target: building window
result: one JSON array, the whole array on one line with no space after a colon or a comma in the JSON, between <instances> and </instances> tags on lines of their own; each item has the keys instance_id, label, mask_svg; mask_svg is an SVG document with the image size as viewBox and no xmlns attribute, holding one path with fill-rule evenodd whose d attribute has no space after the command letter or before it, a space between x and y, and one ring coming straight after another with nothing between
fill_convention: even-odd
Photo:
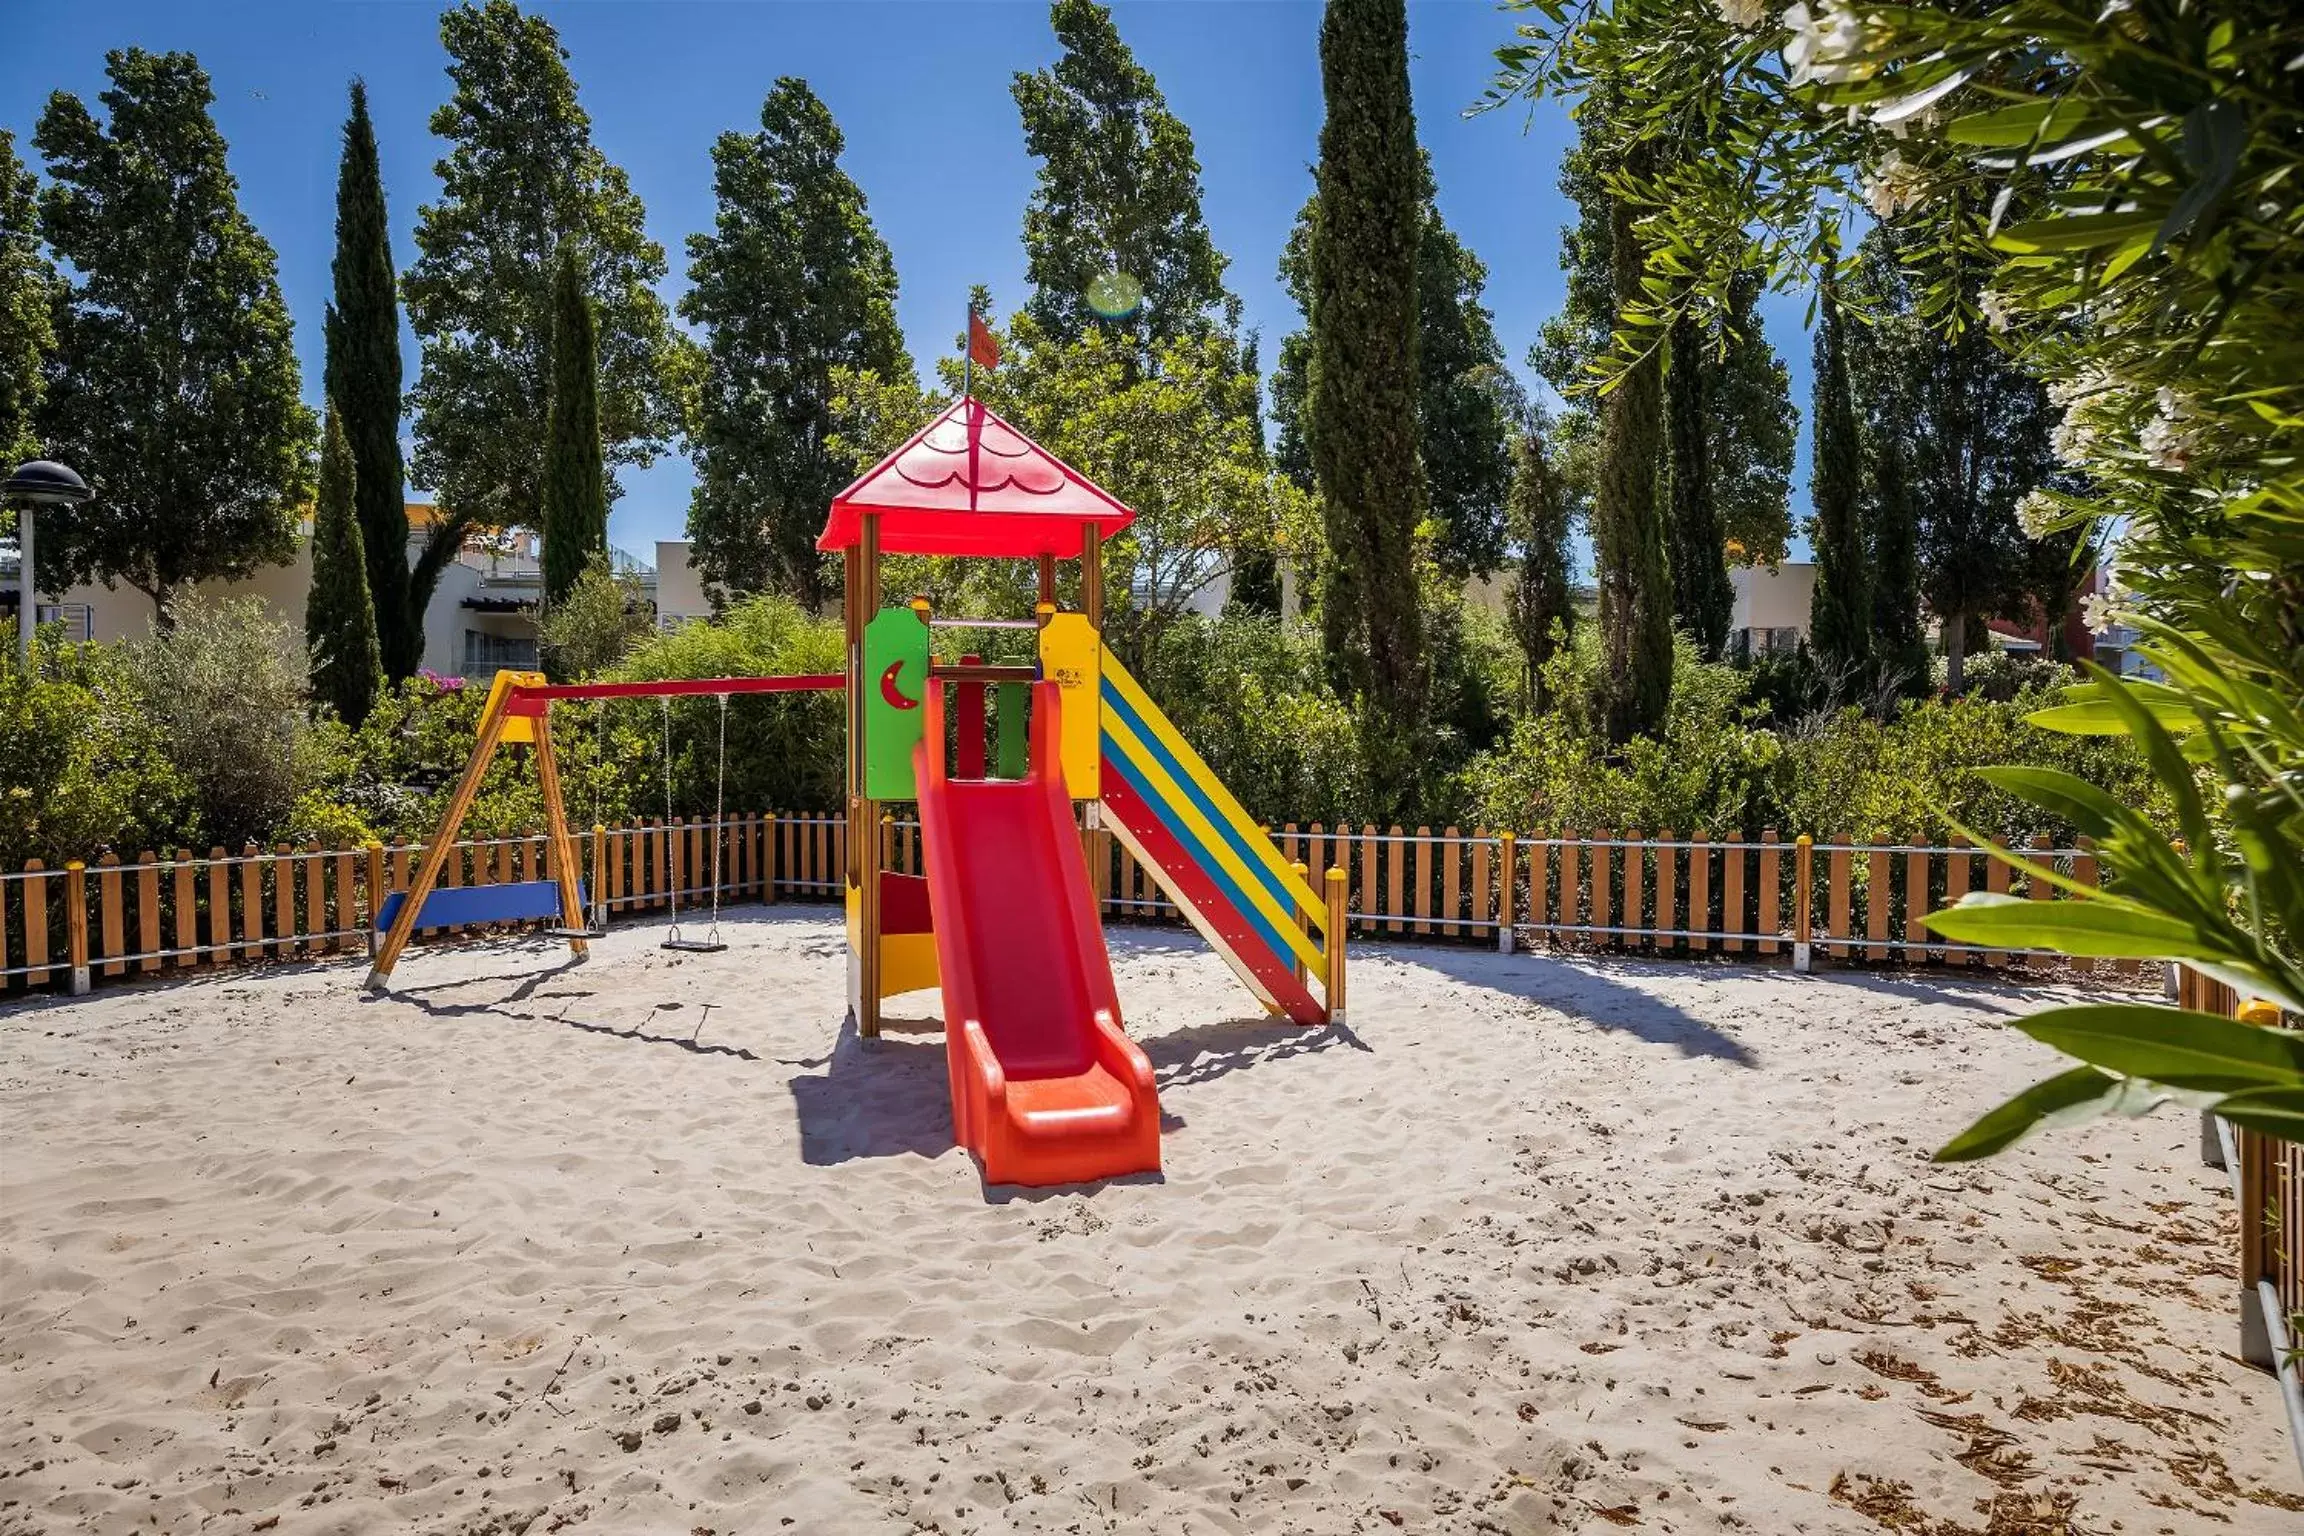
<instances>
[{"instance_id":1,"label":"building window","mask_svg":"<svg viewBox=\"0 0 2304 1536\"><path fill-rule=\"evenodd\" d=\"M67 642L84 643L92 641L92 605L85 603L39 604L36 610L38 622L43 625L58 624L63 627L63 637Z\"/></svg>"},{"instance_id":2,"label":"building window","mask_svg":"<svg viewBox=\"0 0 2304 1536\"><path fill-rule=\"evenodd\" d=\"M467 629L464 636L463 674L469 677L491 677L498 670L535 670L538 657L537 643L533 639L493 634Z\"/></svg>"},{"instance_id":3,"label":"building window","mask_svg":"<svg viewBox=\"0 0 2304 1536\"><path fill-rule=\"evenodd\" d=\"M1799 626L1755 627L1738 630L1732 638L1731 648L1742 657L1791 655L1797 651L1803 632Z\"/></svg>"}]
</instances>

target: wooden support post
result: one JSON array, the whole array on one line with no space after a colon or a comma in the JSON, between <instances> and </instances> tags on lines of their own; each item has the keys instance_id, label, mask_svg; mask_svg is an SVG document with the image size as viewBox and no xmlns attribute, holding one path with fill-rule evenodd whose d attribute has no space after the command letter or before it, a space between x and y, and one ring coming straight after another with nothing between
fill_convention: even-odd
<instances>
[{"instance_id":1,"label":"wooden support post","mask_svg":"<svg viewBox=\"0 0 2304 1536\"><path fill-rule=\"evenodd\" d=\"M1080 583L1081 612L1086 615L1092 627L1101 632L1103 605L1103 590L1101 534L1099 525L1091 521L1083 525Z\"/></svg>"},{"instance_id":2,"label":"wooden support post","mask_svg":"<svg viewBox=\"0 0 2304 1536\"><path fill-rule=\"evenodd\" d=\"M449 801L435 834L427 844L410 887L363 983L367 990L384 991L393 966L414 930L416 917L455 845L454 838L483 780L503 734L505 695L492 702L484 713L475 750Z\"/></svg>"},{"instance_id":3,"label":"wooden support post","mask_svg":"<svg viewBox=\"0 0 2304 1536\"><path fill-rule=\"evenodd\" d=\"M1328 1022L1332 1025L1345 1024L1348 875L1340 864L1328 867L1325 878L1326 920L1325 975L1323 981Z\"/></svg>"},{"instance_id":4,"label":"wooden support post","mask_svg":"<svg viewBox=\"0 0 2304 1536\"><path fill-rule=\"evenodd\" d=\"M1812 835L1801 834L1795 838L1794 857L1793 961L1795 972L1806 973L1812 969L1812 956L1810 939L1812 899Z\"/></svg>"},{"instance_id":5,"label":"wooden support post","mask_svg":"<svg viewBox=\"0 0 2304 1536\"><path fill-rule=\"evenodd\" d=\"M26 963L30 968L25 977L25 984L35 986L46 985L52 974L45 965L49 950L48 902L48 880L41 873L45 867L40 859L32 858L25 861L24 872L34 877L23 881L23 933Z\"/></svg>"},{"instance_id":6,"label":"wooden support post","mask_svg":"<svg viewBox=\"0 0 2304 1536\"><path fill-rule=\"evenodd\" d=\"M854 591L855 611L851 617L853 656L850 681L852 764L852 813L847 826L846 855L859 891L860 953L856 956L854 1009L860 1038L875 1039L880 1033L882 893L878 835L879 804L864 794L866 753L862 650L864 630L880 607L880 534L877 514L865 513L855 554L859 564Z\"/></svg>"},{"instance_id":7,"label":"wooden support post","mask_svg":"<svg viewBox=\"0 0 2304 1536\"><path fill-rule=\"evenodd\" d=\"M151 955L160 949L168 949L168 942L159 932L159 856L148 847L136 864L136 946L145 952L145 960L135 968L147 973L159 968L159 961Z\"/></svg>"},{"instance_id":8,"label":"wooden support post","mask_svg":"<svg viewBox=\"0 0 2304 1536\"><path fill-rule=\"evenodd\" d=\"M1038 583L1038 603L1054 606L1056 602L1056 579L1055 560L1053 556L1044 554L1038 557L1037 567Z\"/></svg>"},{"instance_id":9,"label":"wooden support post","mask_svg":"<svg viewBox=\"0 0 2304 1536\"><path fill-rule=\"evenodd\" d=\"M212 845L208 861L209 915L209 933L208 957L213 964L221 964L231 958L231 902L229 869L225 863L226 849L221 845Z\"/></svg>"},{"instance_id":10,"label":"wooden support post","mask_svg":"<svg viewBox=\"0 0 2304 1536\"><path fill-rule=\"evenodd\" d=\"M192 854L188 847L175 850L175 863L173 868L174 948L179 951L173 963L180 966L192 966L198 962L197 899L194 873L191 866Z\"/></svg>"},{"instance_id":11,"label":"wooden support post","mask_svg":"<svg viewBox=\"0 0 2304 1536\"><path fill-rule=\"evenodd\" d=\"M1542 828L1538 830L1529 848L1531 896L1528 911L1529 921L1538 930L1534 936L1540 947L1548 947L1551 935L1546 931L1552 902L1549 881L1552 858L1551 842Z\"/></svg>"},{"instance_id":12,"label":"wooden support post","mask_svg":"<svg viewBox=\"0 0 2304 1536\"><path fill-rule=\"evenodd\" d=\"M68 955L68 990L71 995L82 995L90 991L89 936L85 864L75 859L65 865L65 884Z\"/></svg>"},{"instance_id":13,"label":"wooden support post","mask_svg":"<svg viewBox=\"0 0 2304 1536\"><path fill-rule=\"evenodd\" d=\"M533 717L533 749L547 820L547 860L559 888L562 927L572 933L581 933L589 924L580 895L580 868L568 826L558 766L550 732L549 704L543 713ZM588 941L578 936L567 940L572 958L581 959L588 955Z\"/></svg>"}]
</instances>

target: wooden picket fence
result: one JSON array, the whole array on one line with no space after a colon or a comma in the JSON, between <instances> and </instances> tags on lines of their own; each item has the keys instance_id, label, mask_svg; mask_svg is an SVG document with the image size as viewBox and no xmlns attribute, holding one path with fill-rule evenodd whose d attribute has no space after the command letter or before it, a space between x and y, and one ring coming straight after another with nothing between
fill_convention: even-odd
<instances>
[{"instance_id":1,"label":"wooden picket fence","mask_svg":"<svg viewBox=\"0 0 2304 1536\"><path fill-rule=\"evenodd\" d=\"M1513 834L1477 829L1287 823L1273 836L1318 890L1328 867L1346 870L1354 936L1514 946L1516 942L1656 955L1782 954L1805 942L1817 958L1856 964L2030 964L2042 956L1943 944L1922 929L1920 916L1971 889L2011 891L2011 871L1975 846L1859 846L1736 834L1611 831ZM69 984L76 971L92 982L174 968L325 955L363 948L380 894L405 889L423 846L275 847L157 854L0 874L0 988ZM708 904L716 881L723 902L836 899L846 850L843 819L821 814L744 813L720 820L657 820L577 835L587 889L610 916ZM1095 890L1104 914L1124 921L1181 921L1153 878L1107 830L1083 830ZM441 876L450 886L547 878L547 839L539 835L460 841ZM883 858L900 871L920 870L918 823L892 820L883 827ZM2086 848L2051 849L2040 839L2029 850L2085 885L2095 881L2095 861ZM2016 876L2014 892L2045 901L2057 892ZM2064 974L2092 966L2056 958ZM2123 961L2110 970L2133 977L2138 967Z\"/></svg>"},{"instance_id":2,"label":"wooden picket fence","mask_svg":"<svg viewBox=\"0 0 2304 1536\"><path fill-rule=\"evenodd\" d=\"M1925 931L1921 917L1975 889L2055 900L2055 886L2021 875L1964 840L1942 847L1786 840L1770 828L1757 835L1626 831L1495 833L1482 829L1288 823L1272 831L1279 846L1318 889L1330 866L1347 871L1353 934L1513 946L1514 938L1565 947L1663 955L1788 953L1795 942L1809 943L1816 957L1852 963L2040 964L2044 953L1949 945ZM1108 915L1180 919L1151 876L1107 833L1100 856L1091 842L1091 871ZM2056 850L2040 837L2024 851L2085 886L2097 883L2097 862L2086 846ZM2053 960L2066 973L2093 971L2094 961ZM2138 976L2136 962L2106 962L2112 975Z\"/></svg>"},{"instance_id":3,"label":"wooden picket fence","mask_svg":"<svg viewBox=\"0 0 2304 1536\"><path fill-rule=\"evenodd\" d=\"M2237 1272L2242 1320L2239 1356L2249 1363L2274 1372L2280 1379L2294 1453L2304 1467L2304 1145L2284 1142L2211 1118L2205 1124L2203 1155L2212 1165L2225 1168L2233 1185L2238 1219ZM2232 988L2180 965L2176 967L2176 1001L2182 1007L2294 1029L2304 1024L2297 1016L2279 1014L2262 1004L2243 1010L2244 999Z\"/></svg>"}]
</instances>

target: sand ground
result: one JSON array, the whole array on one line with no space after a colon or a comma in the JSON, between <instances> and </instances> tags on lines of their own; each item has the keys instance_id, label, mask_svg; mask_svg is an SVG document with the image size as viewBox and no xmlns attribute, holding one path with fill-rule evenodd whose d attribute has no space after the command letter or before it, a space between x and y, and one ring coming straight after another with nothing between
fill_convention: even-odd
<instances>
[{"instance_id":1,"label":"sand ground","mask_svg":"<svg viewBox=\"0 0 2304 1536\"><path fill-rule=\"evenodd\" d=\"M362 997L357 963L275 968L0 1006L0 1532L1259 1532L2256 1533L2304 1529L2304 1496L2271 1380L2236 1363L2231 1199L2177 1114L2071 1132L1974 1170L1930 1167L1924 1150L2050 1062L2002 1022L2053 995L2000 982L1388 948L1357 961L1350 1029L1309 1033L1267 1023L1197 942L1143 929L1113 936L1122 1002L1157 1068L1167 1121L1165 1177L1059 1192L988 1191L949 1141L940 1034L916 1025L869 1047L841 1035L842 939L823 909L768 909L729 922L727 953L677 957L630 928L573 968L537 942L412 953L389 1001Z\"/></svg>"}]
</instances>

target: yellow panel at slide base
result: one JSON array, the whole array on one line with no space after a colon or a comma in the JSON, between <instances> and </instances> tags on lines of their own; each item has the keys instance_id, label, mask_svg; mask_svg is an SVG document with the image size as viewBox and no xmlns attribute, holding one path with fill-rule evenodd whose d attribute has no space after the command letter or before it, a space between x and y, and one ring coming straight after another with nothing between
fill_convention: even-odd
<instances>
[{"instance_id":1,"label":"yellow panel at slide base","mask_svg":"<svg viewBox=\"0 0 2304 1536\"><path fill-rule=\"evenodd\" d=\"M493 708L512 686L543 686L548 681L542 672L499 670L493 679L483 712L484 718L488 708ZM533 744L535 740L533 716L515 716L505 720L499 739L500 744Z\"/></svg>"},{"instance_id":2,"label":"yellow panel at slide base","mask_svg":"<svg viewBox=\"0 0 2304 1536\"><path fill-rule=\"evenodd\" d=\"M879 995L883 998L940 986L934 932L882 933ZM846 892L846 932L852 952L861 950L860 893L852 886Z\"/></svg>"},{"instance_id":3,"label":"yellow panel at slide base","mask_svg":"<svg viewBox=\"0 0 2304 1536\"><path fill-rule=\"evenodd\" d=\"M1101 799L1100 691L1103 666L1100 634L1083 613L1071 612L1048 613L1038 635L1042 675L1060 686L1060 755L1068 796L1076 801Z\"/></svg>"}]
</instances>

